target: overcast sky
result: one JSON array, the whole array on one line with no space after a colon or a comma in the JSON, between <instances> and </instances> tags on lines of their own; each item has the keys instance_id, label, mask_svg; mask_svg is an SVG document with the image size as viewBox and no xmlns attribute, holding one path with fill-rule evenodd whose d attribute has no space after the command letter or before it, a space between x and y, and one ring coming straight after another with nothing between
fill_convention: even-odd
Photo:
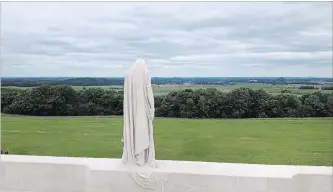
<instances>
[{"instance_id":1,"label":"overcast sky","mask_svg":"<svg viewBox=\"0 0 333 192\"><path fill-rule=\"evenodd\" d=\"M1 76L71 76L122 77L127 69L138 58L146 59L151 75L169 77L180 76L184 77L203 76L227 77L244 76L295 76L332 77L332 6L330 2L322 3L296 2L292 3L262 2L213 2L189 3L171 2L167 3L157 2L136 3L122 2L3 2L1 8Z\"/></svg>"}]
</instances>

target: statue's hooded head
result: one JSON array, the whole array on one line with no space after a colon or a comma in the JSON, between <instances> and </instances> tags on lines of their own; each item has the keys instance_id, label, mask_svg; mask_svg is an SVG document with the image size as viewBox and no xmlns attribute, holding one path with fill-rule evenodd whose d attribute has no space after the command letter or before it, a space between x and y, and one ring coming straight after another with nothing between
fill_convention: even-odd
<instances>
[{"instance_id":1,"label":"statue's hooded head","mask_svg":"<svg viewBox=\"0 0 333 192\"><path fill-rule=\"evenodd\" d=\"M137 59L135 63L138 64L146 64L146 61L143 59Z\"/></svg>"},{"instance_id":2,"label":"statue's hooded head","mask_svg":"<svg viewBox=\"0 0 333 192\"><path fill-rule=\"evenodd\" d=\"M130 72L131 70L132 74L133 72L135 73L139 73L144 75L145 73L145 76L148 72L148 70L146 62L144 59L137 59L134 64L131 68Z\"/></svg>"}]
</instances>

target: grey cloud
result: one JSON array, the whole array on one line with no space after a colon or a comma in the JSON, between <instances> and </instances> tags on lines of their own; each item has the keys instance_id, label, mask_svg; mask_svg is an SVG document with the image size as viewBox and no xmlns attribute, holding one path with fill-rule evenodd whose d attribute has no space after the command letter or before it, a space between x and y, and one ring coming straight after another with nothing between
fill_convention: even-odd
<instances>
[{"instance_id":1,"label":"grey cloud","mask_svg":"<svg viewBox=\"0 0 333 192\"><path fill-rule=\"evenodd\" d=\"M75 69L75 75L82 76L88 76L92 74L99 76L119 76L137 57L143 57L150 63L153 75L168 76L168 72L179 76L193 74L191 76L201 75L206 76L227 74L231 76L239 69L246 67L249 75L258 72L257 76L274 75L283 76L283 72L288 73L286 66L300 67L295 72L302 76L311 72L306 67L318 66L313 75L326 75L332 60L326 56L310 56L320 52L332 52L332 10L327 3L276 3L272 2L258 3L236 3L230 2L202 3L126 3L104 2L95 3L91 2L81 3L40 3L30 4L21 12L17 9L28 4L23 2L10 5L4 2L1 34L2 62L5 75L13 76L18 75L17 67L27 65L36 71L26 71L26 75L58 75L66 72L66 67ZM187 69L185 74L184 70L178 70L182 66ZM268 67L276 69L264 71ZM39 14L35 14L38 8ZM52 69L52 74L48 68ZM264 72L268 74L258 74Z\"/></svg>"}]
</instances>

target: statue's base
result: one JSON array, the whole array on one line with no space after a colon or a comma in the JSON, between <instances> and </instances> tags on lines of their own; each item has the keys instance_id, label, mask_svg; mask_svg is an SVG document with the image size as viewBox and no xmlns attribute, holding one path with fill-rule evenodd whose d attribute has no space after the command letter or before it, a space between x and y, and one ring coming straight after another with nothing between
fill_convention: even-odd
<instances>
[{"instance_id":1,"label":"statue's base","mask_svg":"<svg viewBox=\"0 0 333 192\"><path fill-rule=\"evenodd\" d=\"M146 168L140 170L132 167L123 165L120 159L89 158L56 157L38 156L2 155L0 163L0 192L91 192L136 192L144 190L137 185L129 175L134 172L139 171L151 171L157 176L161 178L167 178L164 192L332 192L332 167L290 166L282 166L221 163L196 162L174 161L156 161L162 166L154 169Z\"/></svg>"}]
</instances>

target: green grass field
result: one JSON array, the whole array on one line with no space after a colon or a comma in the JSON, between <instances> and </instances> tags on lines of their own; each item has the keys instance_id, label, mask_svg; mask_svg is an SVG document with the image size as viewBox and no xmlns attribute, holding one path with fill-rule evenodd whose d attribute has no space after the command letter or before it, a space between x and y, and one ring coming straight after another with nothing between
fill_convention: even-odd
<instances>
[{"instance_id":1,"label":"green grass field","mask_svg":"<svg viewBox=\"0 0 333 192\"><path fill-rule=\"evenodd\" d=\"M310 90L299 89L297 88L303 85L293 85L295 84L279 85L265 84L257 83L236 83L238 84L228 85L202 85L204 86L198 85L153 85L153 90L155 95L165 95L171 92L172 91L177 91L187 89L211 88L216 88L224 92L228 92L235 89L243 87L247 88L256 89L263 89L269 93L274 94L280 94L282 90L288 90L292 93L298 95L300 95L306 93L311 93L317 91L325 92L328 93L332 93L332 91L328 90L320 90L322 89ZM86 88L100 88L104 89L121 90L123 89L123 86L119 85L115 86L86 86ZM73 85L74 89L78 90L83 89L83 86L74 86ZM316 87L320 88L320 85Z\"/></svg>"},{"instance_id":2,"label":"green grass field","mask_svg":"<svg viewBox=\"0 0 333 192\"><path fill-rule=\"evenodd\" d=\"M219 162L274 164L321 165L332 166L332 140L332 118L286 119L258 119L236 120L196 120L174 119L159 119L155 119L155 135L156 159L171 160L210 161ZM12 154L33 155L66 156L100 157L121 158L122 150L121 136L122 128L122 117L116 117L103 118L97 117L42 118L32 117L3 117L1 122L2 148Z\"/></svg>"}]
</instances>

